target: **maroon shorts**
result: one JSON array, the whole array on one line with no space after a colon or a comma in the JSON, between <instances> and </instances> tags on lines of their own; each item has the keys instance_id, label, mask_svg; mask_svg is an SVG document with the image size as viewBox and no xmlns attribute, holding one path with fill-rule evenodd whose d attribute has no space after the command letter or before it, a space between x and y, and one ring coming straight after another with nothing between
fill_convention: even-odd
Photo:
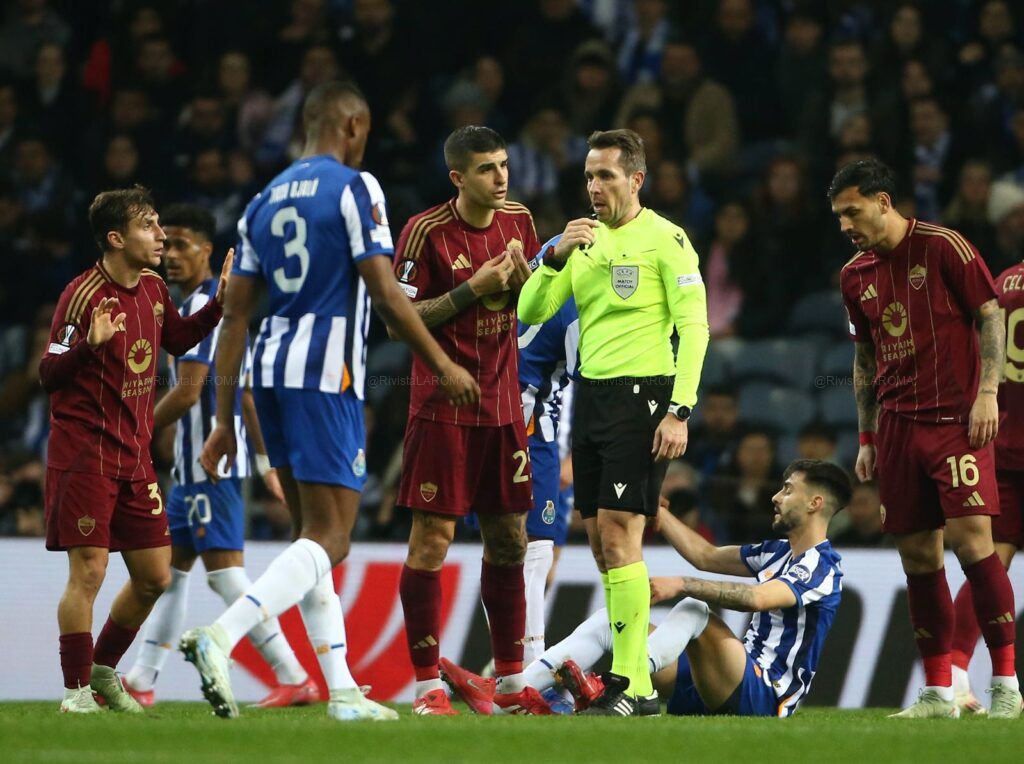
<instances>
[{"instance_id":1,"label":"maroon shorts","mask_svg":"<svg viewBox=\"0 0 1024 764\"><path fill-rule=\"evenodd\" d=\"M162 494L157 483L119 480L90 473L65 471L48 467L45 487L46 547L52 551L62 551L72 547L91 546L106 548L112 551L144 549L169 545L171 541Z\"/></svg>"},{"instance_id":2,"label":"maroon shorts","mask_svg":"<svg viewBox=\"0 0 1024 764\"><path fill-rule=\"evenodd\" d=\"M972 449L969 444L967 426L963 424L924 424L883 410L879 415L877 438L877 469L884 530L889 533L902 534L944 527L947 518L975 515L999 515L999 501L994 462L994 448L991 443L982 449Z\"/></svg>"},{"instance_id":3,"label":"maroon shorts","mask_svg":"<svg viewBox=\"0 0 1024 764\"><path fill-rule=\"evenodd\" d=\"M402 476L397 505L445 515L464 516L473 510L478 514L496 514L526 512L533 508L531 471L524 423L517 423L501 426L464 426L413 418L408 422L405 435Z\"/></svg>"},{"instance_id":4,"label":"maroon shorts","mask_svg":"<svg viewBox=\"0 0 1024 764\"><path fill-rule=\"evenodd\" d=\"M1000 507L1001 511L998 517L993 518L993 539L997 542L1012 544L1018 548L1024 548L1024 471L998 469L996 473L998 485Z\"/></svg>"}]
</instances>

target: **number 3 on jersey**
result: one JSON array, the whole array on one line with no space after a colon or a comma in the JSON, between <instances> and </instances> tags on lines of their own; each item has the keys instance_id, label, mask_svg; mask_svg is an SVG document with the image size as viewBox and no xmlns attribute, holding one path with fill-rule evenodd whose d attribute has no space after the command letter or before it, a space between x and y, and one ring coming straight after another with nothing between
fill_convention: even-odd
<instances>
[{"instance_id":1,"label":"number 3 on jersey","mask_svg":"<svg viewBox=\"0 0 1024 764\"><path fill-rule=\"evenodd\" d=\"M290 222L294 228L294 233L292 237L284 242L284 257L297 257L299 261L299 274L295 276L286 276L284 266L274 269L273 276L276 285L282 292L289 293L298 292L302 287L309 269L310 254L305 245L307 232L306 221L298 213L296 207L291 206L280 209L276 212L271 221L271 233L275 236L284 238L286 234L285 227Z\"/></svg>"}]
</instances>

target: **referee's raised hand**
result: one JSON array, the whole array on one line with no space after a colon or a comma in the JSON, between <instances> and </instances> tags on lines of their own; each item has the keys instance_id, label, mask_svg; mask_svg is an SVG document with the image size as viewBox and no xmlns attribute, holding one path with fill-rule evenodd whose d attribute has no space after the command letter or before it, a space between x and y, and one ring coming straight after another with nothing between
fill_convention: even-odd
<instances>
[{"instance_id":1,"label":"referee's raised hand","mask_svg":"<svg viewBox=\"0 0 1024 764\"><path fill-rule=\"evenodd\" d=\"M553 254L555 259L564 262L575 249L580 246L589 246L595 242L595 231L599 226L599 222L591 218L579 218L571 221L567 224L560 240L554 247Z\"/></svg>"},{"instance_id":2,"label":"referee's raised hand","mask_svg":"<svg viewBox=\"0 0 1024 764\"><path fill-rule=\"evenodd\" d=\"M655 432L652 450L657 462L678 458L685 452L688 440L688 428L687 423L670 414L664 417Z\"/></svg>"}]
</instances>

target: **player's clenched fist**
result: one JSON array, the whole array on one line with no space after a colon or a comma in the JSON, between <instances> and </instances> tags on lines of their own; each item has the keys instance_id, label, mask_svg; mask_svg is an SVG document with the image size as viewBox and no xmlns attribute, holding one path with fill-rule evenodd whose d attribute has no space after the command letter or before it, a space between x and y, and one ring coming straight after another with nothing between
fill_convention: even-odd
<instances>
[{"instance_id":1,"label":"player's clenched fist","mask_svg":"<svg viewBox=\"0 0 1024 764\"><path fill-rule=\"evenodd\" d=\"M475 295L480 297L499 293L509 289L509 281L515 269L515 263L507 250L486 261L473 275L469 280L470 287Z\"/></svg>"},{"instance_id":2,"label":"player's clenched fist","mask_svg":"<svg viewBox=\"0 0 1024 764\"><path fill-rule=\"evenodd\" d=\"M589 246L595 242L595 231L600 224L595 220L590 218L580 218L571 221L567 224L561 238L554 248L554 256L556 260L565 261L578 246Z\"/></svg>"},{"instance_id":3,"label":"player's clenched fist","mask_svg":"<svg viewBox=\"0 0 1024 764\"><path fill-rule=\"evenodd\" d=\"M443 370L440 379L439 386L453 405L458 406L467 405L477 402L480 397L480 388L473 376L466 369L456 364L452 363Z\"/></svg>"},{"instance_id":4,"label":"player's clenched fist","mask_svg":"<svg viewBox=\"0 0 1024 764\"><path fill-rule=\"evenodd\" d=\"M112 318L113 309L119 304L118 298L103 298L92 313L90 327L87 337L87 341L90 346L95 348L110 340L119 328L123 328L127 314L123 312Z\"/></svg>"}]
</instances>

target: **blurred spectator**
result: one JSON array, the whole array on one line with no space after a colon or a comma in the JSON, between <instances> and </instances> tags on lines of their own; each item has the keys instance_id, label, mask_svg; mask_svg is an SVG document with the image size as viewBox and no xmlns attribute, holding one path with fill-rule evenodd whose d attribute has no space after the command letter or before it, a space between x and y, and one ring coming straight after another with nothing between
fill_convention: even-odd
<instances>
[{"instance_id":1,"label":"blurred spectator","mask_svg":"<svg viewBox=\"0 0 1024 764\"><path fill-rule=\"evenodd\" d=\"M731 336L737 333L745 295L743 273L744 263L752 259L754 245L749 211L741 202L725 202L718 210L714 219L714 232L704 263L706 289L708 296L708 314L710 334L713 339Z\"/></svg>"},{"instance_id":2,"label":"blurred spectator","mask_svg":"<svg viewBox=\"0 0 1024 764\"><path fill-rule=\"evenodd\" d=\"M996 247L994 226L989 220L989 202L992 185L992 171L988 163L982 160L967 160L961 169L956 194L943 213L942 220L944 224L957 230L975 246L986 260L991 257Z\"/></svg>"},{"instance_id":3,"label":"blurred spectator","mask_svg":"<svg viewBox=\"0 0 1024 764\"><path fill-rule=\"evenodd\" d=\"M0 177L9 177L13 163L13 159L19 113L19 107L16 88L13 82L9 80L0 80Z\"/></svg>"},{"instance_id":4,"label":"blurred spectator","mask_svg":"<svg viewBox=\"0 0 1024 764\"><path fill-rule=\"evenodd\" d=\"M713 26L707 35L702 57L710 76L725 85L735 98L741 131L746 140L759 140L776 137L783 132L783 125L773 115L778 113L774 60L771 49L757 27L751 0L719 0Z\"/></svg>"},{"instance_id":5,"label":"blurred spectator","mask_svg":"<svg viewBox=\"0 0 1024 764\"><path fill-rule=\"evenodd\" d=\"M1000 182L993 184L989 200L989 220L996 227L995 248L991 253L985 253L985 259L991 271L996 274L1007 268L1024 260L1024 190L1012 183Z\"/></svg>"},{"instance_id":6,"label":"blurred spectator","mask_svg":"<svg viewBox=\"0 0 1024 764\"><path fill-rule=\"evenodd\" d=\"M890 73L900 71L907 62L915 60L923 64L926 70L938 75L946 68L947 54L940 36L926 33L921 8L917 2L899 2L892 8L884 36L876 43L872 55L871 69L878 79L877 86L884 89L895 84Z\"/></svg>"},{"instance_id":7,"label":"blurred spectator","mask_svg":"<svg viewBox=\"0 0 1024 764\"><path fill-rule=\"evenodd\" d=\"M693 491L681 487L665 495L668 502L668 511L710 543L715 543L715 535L710 526L704 522L698 507L697 496Z\"/></svg>"},{"instance_id":8,"label":"blurred spectator","mask_svg":"<svg viewBox=\"0 0 1024 764\"><path fill-rule=\"evenodd\" d=\"M1010 120L1010 137L998 156L998 170L1002 175L1002 179L1013 182L1020 187L1024 189L1024 104L1015 109Z\"/></svg>"},{"instance_id":9,"label":"blurred spectator","mask_svg":"<svg viewBox=\"0 0 1024 764\"><path fill-rule=\"evenodd\" d=\"M716 385L703 391L699 402L700 418L691 430L687 449L682 458L689 464L696 468L703 478L713 475L723 461L724 457L735 449L740 434L738 397L735 390L728 386Z\"/></svg>"},{"instance_id":10,"label":"blurred spectator","mask_svg":"<svg viewBox=\"0 0 1024 764\"><path fill-rule=\"evenodd\" d=\"M877 485L874 481L863 482L855 482L852 497L846 512L838 514L832 521L832 528L838 525L843 529L834 531L830 528L829 537L833 544L839 547L878 547L886 543L887 539L882 530L882 514Z\"/></svg>"},{"instance_id":11,"label":"blurred spectator","mask_svg":"<svg viewBox=\"0 0 1024 764\"><path fill-rule=\"evenodd\" d=\"M948 115L934 97L923 97L912 102L910 109L911 152L912 160L911 178L918 218L931 222L938 221L943 207L950 199L962 159L960 147L955 144Z\"/></svg>"},{"instance_id":12,"label":"blurred spectator","mask_svg":"<svg viewBox=\"0 0 1024 764\"><path fill-rule=\"evenodd\" d=\"M634 0L630 23L626 29L619 49L618 66L621 79L626 85L654 80L660 69L663 49L671 31L671 24L667 16L667 0Z\"/></svg>"},{"instance_id":13,"label":"blurred spectator","mask_svg":"<svg viewBox=\"0 0 1024 764\"><path fill-rule=\"evenodd\" d=\"M247 54L239 50L229 50L222 54L217 69L217 82L221 101L225 110L228 129L234 133L236 141L247 150L252 150L258 145L271 113L273 102L265 91L253 85L250 59Z\"/></svg>"},{"instance_id":14,"label":"blurred spectator","mask_svg":"<svg viewBox=\"0 0 1024 764\"><path fill-rule=\"evenodd\" d=\"M978 5L976 30L958 52L958 62L964 75L965 86L972 89L982 86L992 81L994 77L997 57L1004 45L1018 43L1020 37L1010 4L1004 0L985 0Z\"/></svg>"},{"instance_id":15,"label":"blurred spectator","mask_svg":"<svg viewBox=\"0 0 1024 764\"><path fill-rule=\"evenodd\" d=\"M175 164L180 172L186 170L198 152L210 149L219 149L225 152L235 144L235 137L228 127L224 105L216 93L204 90L196 93L182 112L178 121L178 128L175 138Z\"/></svg>"},{"instance_id":16,"label":"blurred spectator","mask_svg":"<svg viewBox=\"0 0 1024 764\"><path fill-rule=\"evenodd\" d=\"M27 120L49 140L60 156L70 153L73 147L78 106L67 71L64 52L61 46L55 43L46 43L41 45L36 55L34 67L34 76L26 88L21 101Z\"/></svg>"},{"instance_id":17,"label":"blurred spectator","mask_svg":"<svg viewBox=\"0 0 1024 764\"><path fill-rule=\"evenodd\" d=\"M765 539L775 537L772 530L773 514L772 496L777 492L781 474L775 460L775 444L773 436L768 431L752 429L742 435L728 462L718 469L708 482L711 505L727 529L728 541L745 543L750 539Z\"/></svg>"},{"instance_id":18,"label":"blurred spectator","mask_svg":"<svg viewBox=\"0 0 1024 764\"><path fill-rule=\"evenodd\" d=\"M237 222L249 198L231 186L225 154L220 148L210 147L197 152L192 156L189 170L190 192L185 195L186 201L199 205L213 214L216 224L216 235L214 240L215 256L235 243Z\"/></svg>"},{"instance_id":19,"label":"blurred spectator","mask_svg":"<svg viewBox=\"0 0 1024 764\"><path fill-rule=\"evenodd\" d=\"M606 44L596 39L583 44L573 52L571 64L567 71L567 78L563 83L557 96L569 116L570 124L575 133L586 136L595 130L606 129L612 124L621 96L621 90L613 64L612 53Z\"/></svg>"},{"instance_id":20,"label":"blurred spectator","mask_svg":"<svg viewBox=\"0 0 1024 764\"><path fill-rule=\"evenodd\" d=\"M624 124L638 111L654 110L659 116L670 141L684 148L691 176L727 174L731 168L739 141L739 134L735 101L729 91L719 83L707 77L702 71L700 56L695 45L689 42L671 41L665 45L661 71L657 81L635 85L625 95L615 123Z\"/></svg>"},{"instance_id":21,"label":"blurred spectator","mask_svg":"<svg viewBox=\"0 0 1024 764\"><path fill-rule=\"evenodd\" d=\"M664 159L656 165L648 164L648 176L644 187L648 192L648 203L651 208L684 229L691 240L699 243L706 241L714 214L714 204L699 186L690 182L680 162L672 159Z\"/></svg>"},{"instance_id":22,"label":"blurred spectator","mask_svg":"<svg viewBox=\"0 0 1024 764\"><path fill-rule=\"evenodd\" d=\"M141 40L136 53L135 64L140 83L146 89L150 102L155 110L157 119L174 122L186 98L185 66L177 57L170 38L161 34L155 34Z\"/></svg>"},{"instance_id":23,"label":"blurred spectator","mask_svg":"<svg viewBox=\"0 0 1024 764\"><path fill-rule=\"evenodd\" d=\"M329 44L332 29L328 21L326 0L291 0L287 4L288 9L287 14L275 27L276 31L273 41L269 44L268 59L274 63L267 71L267 78L271 92L278 92L287 86L290 73L294 73L300 66L310 48ZM285 3L275 3L279 8Z\"/></svg>"},{"instance_id":24,"label":"blurred spectator","mask_svg":"<svg viewBox=\"0 0 1024 764\"><path fill-rule=\"evenodd\" d=\"M823 91L826 85L826 55L824 45L825 29L818 15L806 9L801 9L791 15L786 21L782 46L779 54L776 73L780 98L788 130L794 132L799 129L801 116L805 110L807 100Z\"/></svg>"},{"instance_id":25,"label":"blurred spectator","mask_svg":"<svg viewBox=\"0 0 1024 764\"><path fill-rule=\"evenodd\" d=\"M60 213L68 221L74 220L74 190L54 159L51 149L42 137L27 135L19 140L15 146L14 179L16 193L24 210L29 213L51 210Z\"/></svg>"},{"instance_id":26,"label":"blurred spectator","mask_svg":"<svg viewBox=\"0 0 1024 764\"><path fill-rule=\"evenodd\" d=\"M811 422L800 430L797 441L797 450L799 459L813 459L833 462L838 464L837 441L835 430L826 424L818 422Z\"/></svg>"},{"instance_id":27,"label":"blurred spectator","mask_svg":"<svg viewBox=\"0 0 1024 764\"><path fill-rule=\"evenodd\" d=\"M31 76L34 59L37 51L45 43L53 43L63 46L71 39L71 30L58 14L49 8L47 0L16 0L8 5L6 20L0 30L0 68L23 78Z\"/></svg>"},{"instance_id":28,"label":"blurred spectator","mask_svg":"<svg viewBox=\"0 0 1024 764\"><path fill-rule=\"evenodd\" d=\"M539 208L547 209L558 208L559 202L558 192L560 179L563 173L570 172L579 177L588 148L585 139L571 133L561 110L552 105L539 110L532 115L520 135L519 140L509 146L508 151L511 171L509 176L510 192L537 214Z\"/></svg>"}]
</instances>

